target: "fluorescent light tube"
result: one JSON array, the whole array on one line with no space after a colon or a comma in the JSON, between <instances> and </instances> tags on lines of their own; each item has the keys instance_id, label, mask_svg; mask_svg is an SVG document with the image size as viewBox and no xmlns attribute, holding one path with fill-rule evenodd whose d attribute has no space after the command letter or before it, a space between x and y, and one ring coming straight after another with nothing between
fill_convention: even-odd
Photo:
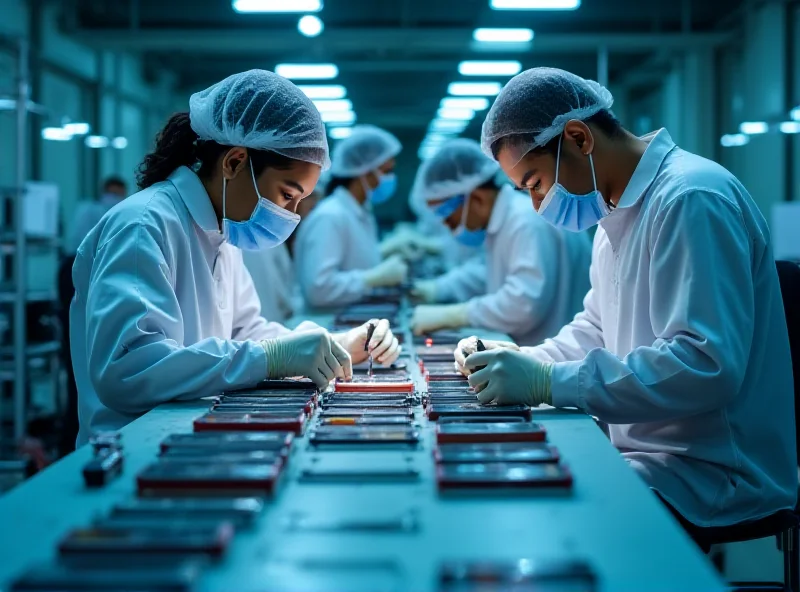
<instances>
[{"instance_id":1,"label":"fluorescent light tube","mask_svg":"<svg viewBox=\"0 0 800 592\"><path fill-rule=\"evenodd\" d=\"M521 63L517 61L464 61L459 64L458 68L459 74L466 76L513 76L519 73L522 68Z\"/></svg>"},{"instance_id":2,"label":"fluorescent light tube","mask_svg":"<svg viewBox=\"0 0 800 592\"><path fill-rule=\"evenodd\" d=\"M288 79L331 79L338 77L338 67L334 64L278 64L275 68L275 73Z\"/></svg>"}]
</instances>

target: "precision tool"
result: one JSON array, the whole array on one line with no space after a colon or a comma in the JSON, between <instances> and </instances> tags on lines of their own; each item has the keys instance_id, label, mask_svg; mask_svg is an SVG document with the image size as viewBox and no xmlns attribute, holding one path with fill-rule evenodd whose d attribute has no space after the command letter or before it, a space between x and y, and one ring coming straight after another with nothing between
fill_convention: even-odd
<instances>
[{"instance_id":1,"label":"precision tool","mask_svg":"<svg viewBox=\"0 0 800 592\"><path fill-rule=\"evenodd\" d=\"M373 336L376 326L374 323L370 323L368 327L367 337L364 348L364 351L369 352L369 344ZM368 376L373 378L373 357L370 351L368 359Z\"/></svg>"}]
</instances>

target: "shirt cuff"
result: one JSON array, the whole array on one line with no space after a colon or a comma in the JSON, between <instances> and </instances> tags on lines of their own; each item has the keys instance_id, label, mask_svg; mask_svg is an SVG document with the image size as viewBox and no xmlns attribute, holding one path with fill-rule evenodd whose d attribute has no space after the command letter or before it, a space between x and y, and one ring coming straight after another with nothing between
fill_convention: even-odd
<instances>
[{"instance_id":1,"label":"shirt cuff","mask_svg":"<svg viewBox=\"0 0 800 592\"><path fill-rule=\"evenodd\" d=\"M552 405L555 407L574 407L583 408L582 402L582 398L579 393L579 375L583 361L573 361L569 362L554 363L551 379L551 385Z\"/></svg>"}]
</instances>

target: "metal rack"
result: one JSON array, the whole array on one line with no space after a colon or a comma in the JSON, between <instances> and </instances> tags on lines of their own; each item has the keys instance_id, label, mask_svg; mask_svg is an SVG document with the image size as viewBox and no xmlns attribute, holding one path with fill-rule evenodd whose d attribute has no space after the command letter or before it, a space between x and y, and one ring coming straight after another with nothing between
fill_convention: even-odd
<instances>
[{"instance_id":1,"label":"metal rack","mask_svg":"<svg viewBox=\"0 0 800 592\"><path fill-rule=\"evenodd\" d=\"M27 256L29 252L44 249L50 251L59 247L59 241L26 237L24 204L28 171L28 147L29 119L31 115L44 115L48 112L42 107L32 102L30 96L29 47L27 39L0 35L0 43L13 49L16 55L16 82L14 94L10 97L13 108L4 111L15 115L16 163L14 185L9 188L0 188L0 270L0 306L11 304L11 318L5 329L11 330L0 331L0 385L11 383L13 387L13 414L3 413L2 397L0 397L0 444L15 445L25 436L29 419L28 386L32 371L43 370L54 378L54 397L58 400L60 342L56 339L42 343L28 344L27 325L27 306L29 302L56 301L55 289L29 291L27 279ZM11 414L13 429L10 435L4 429Z\"/></svg>"}]
</instances>

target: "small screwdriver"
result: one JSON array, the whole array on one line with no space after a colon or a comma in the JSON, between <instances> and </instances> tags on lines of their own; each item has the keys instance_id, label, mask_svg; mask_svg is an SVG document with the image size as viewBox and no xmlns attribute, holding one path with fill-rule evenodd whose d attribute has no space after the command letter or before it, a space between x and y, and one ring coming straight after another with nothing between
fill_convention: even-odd
<instances>
[{"instance_id":1,"label":"small screwdriver","mask_svg":"<svg viewBox=\"0 0 800 592\"><path fill-rule=\"evenodd\" d=\"M369 352L369 344L373 336L376 326L374 323L370 323L368 327L367 337L364 348L364 351ZM368 362L368 376L373 378L373 358L371 353L369 353Z\"/></svg>"}]
</instances>

